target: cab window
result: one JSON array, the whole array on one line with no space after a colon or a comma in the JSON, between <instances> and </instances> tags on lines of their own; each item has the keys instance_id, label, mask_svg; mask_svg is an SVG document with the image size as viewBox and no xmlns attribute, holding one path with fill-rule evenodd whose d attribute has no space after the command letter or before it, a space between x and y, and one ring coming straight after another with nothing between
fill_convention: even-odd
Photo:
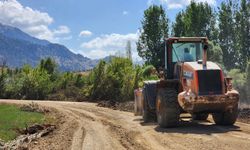
<instances>
[{"instance_id":1,"label":"cab window","mask_svg":"<svg viewBox=\"0 0 250 150\"><path fill-rule=\"evenodd\" d=\"M175 62L181 61L182 62L192 62L197 61L202 59L202 43L173 43L172 52L172 61Z\"/></svg>"}]
</instances>

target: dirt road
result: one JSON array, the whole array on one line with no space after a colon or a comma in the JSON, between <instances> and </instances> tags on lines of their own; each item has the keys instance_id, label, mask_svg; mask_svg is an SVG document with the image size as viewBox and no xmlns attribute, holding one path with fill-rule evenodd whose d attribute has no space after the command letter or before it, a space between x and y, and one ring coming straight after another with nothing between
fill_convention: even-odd
<instances>
[{"instance_id":1,"label":"dirt road","mask_svg":"<svg viewBox=\"0 0 250 150\"><path fill-rule=\"evenodd\" d=\"M159 128L155 123L145 124L142 122L141 117L135 117L132 113L113 110L106 108L98 107L93 103L56 102L41 101L36 103L50 107L56 108L61 113L67 116L66 124L73 125L72 136L68 143L72 143L72 145L66 146L67 142L58 141L58 144L62 144L63 149L82 150L80 149L89 150L108 150L115 149L113 150L122 149L158 149L185 150L220 149L233 150L237 149L244 150L250 149L250 125L237 122L234 126L226 127L213 125L213 122L192 122L186 117L182 118L181 126L177 128L165 129ZM30 101L11 101L1 100L2 102L15 103L30 103ZM56 143L51 143L49 147ZM66 125L65 128L69 128Z\"/></svg>"}]
</instances>

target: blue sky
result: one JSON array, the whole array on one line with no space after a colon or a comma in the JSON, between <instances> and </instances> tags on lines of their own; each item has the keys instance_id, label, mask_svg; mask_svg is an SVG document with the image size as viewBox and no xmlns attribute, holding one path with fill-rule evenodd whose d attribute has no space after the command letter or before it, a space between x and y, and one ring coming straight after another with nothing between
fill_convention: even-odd
<instances>
[{"instance_id":1,"label":"blue sky","mask_svg":"<svg viewBox=\"0 0 250 150\"><path fill-rule=\"evenodd\" d=\"M191 0L62 0L8 0L6 1L0 0L0 22L6 24L14 26L19 28L35 37L62 44L69 48L73 52L82 54L93 59L102 57L119 52L123 54L126 43L129 39L132 42L133 54L134 59L139 59L136 51L135 44L138 37L138 30L141 26L140 22L143 17L143 12L150 4L162 4L166 10L167 15L173 22L177 12L181 11L185 6L189 4ZM214 7L218 7L219 1L211 0L195 0L198 1L206 1Z\"/></svg>"}]
</instances>

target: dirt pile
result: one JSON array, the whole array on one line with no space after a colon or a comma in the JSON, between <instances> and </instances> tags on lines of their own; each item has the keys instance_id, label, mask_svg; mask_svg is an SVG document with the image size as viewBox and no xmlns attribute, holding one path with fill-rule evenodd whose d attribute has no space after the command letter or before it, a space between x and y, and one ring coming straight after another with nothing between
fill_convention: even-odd
<instances>
[{"instance_id":1,"label":"dirt pile","mask_svg":"<svg viewBox=\"0 0 250 150\"><path fill-rule=\"evenodd\" d=\"M101 107L105 107L110 108L115 110L119 110L123 111L132 112L134 111L134 102L132 101L123 102L109 101L101 101L99 102L98 102L97 106Z\"/></svg>"},{"instance_id":2,"label":"dirt pile","mask_svg":"<svg viewBox=\"0 0 250 150\"><path fill-rule=\"evenodd\" d=\"M0 149L8 150L9 149L19 149L24 150L28 149L28 146L31 142L36 140L47 135L55 130L57 128L53 125L40 125L36 124L34 125L29 127L19 131L19 132L23 134L23 135L18 136L15 140L5 143L1 143L0 145Z\"/></svg>"},{"instance_id":3,"label":"dirt pile","mask_svg":"<svg viewBox=\"0 0 250 150\"><path fill-rule=\"evenodd\" d=\"M245 123L250 123L250 108L242 108L244 109L240 109L239 113L238 120Z\"/></svg>"}]
</instances>

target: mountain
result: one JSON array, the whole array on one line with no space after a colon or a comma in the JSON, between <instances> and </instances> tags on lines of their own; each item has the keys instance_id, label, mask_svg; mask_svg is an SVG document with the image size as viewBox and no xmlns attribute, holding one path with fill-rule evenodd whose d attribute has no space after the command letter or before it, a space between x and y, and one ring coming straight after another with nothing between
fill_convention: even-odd
<instances>
[{"instance_id":1,"label":"mountain","mask_svg":"<svg viewBox=\"0 0 250 150\"><path fill-rule=\"evenodd\" d=\"M88 70L92 68L96 65L97 61L92 60L79 54L74 53L64 46L59 44L50 43L49 41L37 39L25 33L19 29L10 26L4 25L0 23L0 58L4 58L7 62L7 65L12 68L21 67L25 64L28 64L32 66L36 66L42 58L50 57L54 59L58 65L60 71L79 71Z\"/></svg>"},{"instance_id":2,"label":"mountain","mask_svg":"<svg viewBox=\"0 0 250 150\"><path fill-rule=\"evenodd\" d=\"M4 25L0 23L0 34L1 34L9 38L14 39L28 41L31 43L41 45L45 45L49 44L49 42L45 40L42 40L32 37L29 35L25 33L19 29L14 27L9 27L11 26Z\"/></svg>"}]
</instances>

